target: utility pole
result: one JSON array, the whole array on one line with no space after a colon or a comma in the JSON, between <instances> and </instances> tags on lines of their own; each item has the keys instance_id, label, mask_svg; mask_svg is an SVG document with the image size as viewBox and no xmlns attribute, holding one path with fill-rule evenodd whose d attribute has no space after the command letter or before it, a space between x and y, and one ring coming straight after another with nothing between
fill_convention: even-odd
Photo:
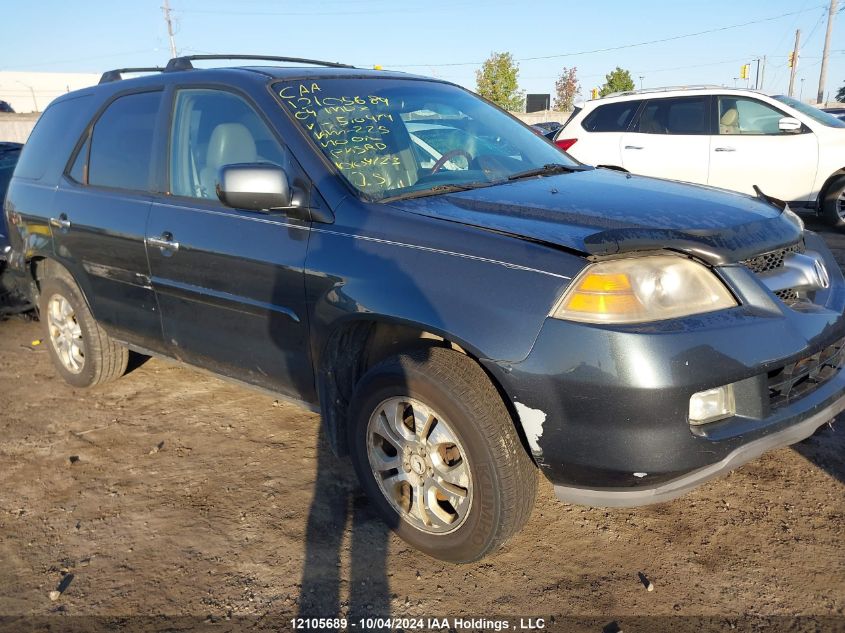
<instances>
[{"instance_id":1,"label":"utility pole","mask_svg":"<svg viewBox=\"0 0 845 633\"><path fill-rule=\"evenodd\" d=\"M164 4L161 8L163 10L168 32L171 56L171 58L177 57L177 53L176 48L173 27L170 11L169 0L163 0Z\"/></svg>"},{"instance_id":2,"label":"utility pole","mask_svg":"<svg viewBox=\"0 0 845 633\"><path fill-rule=\"evenodd\" d=\"M795 41L793 52L792 63L790 74L788 92L788 96L793 96L794 90L794 83L798 62L800 42L800 36L801 32L799 28L796 32Z\"/></svg>"},{"instance_id":3,"label":"utility pole","mask_svg":"<svg viewBox=\"0 0 845 633\"><path fill-rule=\"evenodd\" d=\"M824 95L830 44L832 33L833 20L837 9L838 0L831 0L829 10L827 27L823 50L817 98L817 103L824 103Z\"/></svg>"},{"instance_id":4,"label":"utility pole","mask_svg":"<svg viewBox=\"0 0 845 633\"><path fill-rule=\"evenodd\" d=\"M762 67L760 71L760 81L759 90L763 90L764 88L764 81L766 62L767 60L765 54L762 59Z\"/></svg>"},{"instance_id":5,"label":"utility pole","mask_svg":"<svg viewBox=\"0 0 845 633\"><path fill-rule=\"evenodd\" d=\"M754 85L755 91L759 89L760 78L761 62L761 58L756 58L756 68L755 87Z\"/></svg>"},{"instance_id":6,"label":"utility pole","mask_svg":"<svg viewBox=\"0 0 845 633\"><path fill-rule=\"evenodd\" d=\"M639 76L640 84L640 90L644 89L643 88L643 82L644 76Z\"/></svg>"}]
</instances>

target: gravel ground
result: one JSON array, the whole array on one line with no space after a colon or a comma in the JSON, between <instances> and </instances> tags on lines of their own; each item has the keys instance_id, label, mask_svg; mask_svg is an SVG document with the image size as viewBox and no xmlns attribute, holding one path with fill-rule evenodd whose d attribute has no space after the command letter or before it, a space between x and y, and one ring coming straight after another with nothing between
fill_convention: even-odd
<instances>
[{"instance_id":1,"label":"gravel ground","mask_svg":"<svg viewBox=\"0 0 845 633\"><path fill-rule=\"evenodd\" d=\"M406 630L495 628L495 623L455 623L452 618L510 616L510 628L543 617L546 630L576 631L749 630L831 631L845 629L845 432L835 425L800 445L771 453L675 501L638 509L594 509L558 503L548 482L542 481L534 515L524 530L498 555L476 564L452 567L415 552L386 530L356 486L349 463L332 458L320 437L318 416L176 364L151 359L115 383L86 391L72 389L56 376L44 345L31 345L41 337L40 324L13 318L0 324L0 630L288 630L294 616L348 617L358 630L379 628L358 618L378 616L451 618L445 628L427 621L393 623ZM845 236L827 234L841 264L845 262ZM638 574L654 585L648 592Z\"/></svg>"}]
</instances>

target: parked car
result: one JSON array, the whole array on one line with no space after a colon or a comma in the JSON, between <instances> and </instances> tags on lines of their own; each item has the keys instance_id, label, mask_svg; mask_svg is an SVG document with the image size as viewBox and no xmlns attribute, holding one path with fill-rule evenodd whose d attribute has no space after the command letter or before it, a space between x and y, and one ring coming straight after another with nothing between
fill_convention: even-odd
<instances>
[{"instance_id":1,"label":"parked car","mask_svg":"<svg viewBox=\"0 0 845 633\"><path fill-rule=\"evenodd\" d=\"M788 202L793 209L815 211L834 227L845 227L845 122L791 97L766 95L752 90L715 87L689 87L625 92L586 102L557 134L555 143L574 157L588 164L610 166L633 173L708 185L753 194L757 186L768 195Z\"/></svg>"},{"instance_id":2,"label":"parked car","mask_svg":"<svg viewBox=\"0 0 845 633\"><path fill-rule=\"evenodd\" d=\"M769 450L804 439L844 409L845 280L827 247L784 205L767 199L588 167L566 156L513 117L460 87L441 80L330 64L269 57L277 66L193 70L193 57L173 58L162 73L125 81L108 72L100 85L61 96L45 110L23 152L6 198L15 279L39 307L46 342L58 374L77 389L104 383L125 373L128 351L173 358L285 396L321 413L325 437L337 455L348 455L374 507L403 539L432 556L455 562L475 560L497 549L525 523L534 504L538 470L551 480L560 500L603 506L627 506L666 501Z\"/></svg>"},{"instance_id":3,"label":"parked car","mask_svg":"<svg viewBox=\"0 0 845 633\"><path fill-rule=\"evenodd\" d=\"M11 249L8 239L5 219L0 216L0 316L27 310L31 307L21 296L11 284L7 284L7 279L4 274L6 267L6 261L8 254ZM0 202L4 199L14 168L19 158L22 145L18 143L0 141Z\"/></svg>"},{"instance_id":4,"label":"parked car","mask_svg":"<svg viewBox=\"0 0 845 633\"><path fill-rule=\"evenodd\" d=\"M12 113L16 112L14 110L8 102L0 100L0 112L8 113Z\"/></svg>"},{"instance_id":5,"label":"parked car","mask_svg":"<svg viewBox=\"0 0 845 633\"><path fill-rule=\"evenodd\" d=\"M533 124L530 126L540 135L550 139L553 139L557 131L561 126L561 124L556 122L543 122L539 123Z\"/></svg>"},{"instance_id":6,"label":"parked car","mask_svg":"<svg viewBox=\"0 0 845 633\"><path fill-rule=\"evenodd\" d=\"M555 131L561 127L561 123L554 121L552 122L540 122L533 125L533 126L541 129L545 132L550 132Z\"/></svg>"},{"instance_id":7,"label":"parked car","mask_svg":"<svg viewBox=\"0 0 845 633\"><path fill-rule=\"evenodd\" d=\"M822 109L823 111L833 115L841 120L845 121L845 107L834 107L830 108L826 108Z\"/></svg>"}]
</instances>

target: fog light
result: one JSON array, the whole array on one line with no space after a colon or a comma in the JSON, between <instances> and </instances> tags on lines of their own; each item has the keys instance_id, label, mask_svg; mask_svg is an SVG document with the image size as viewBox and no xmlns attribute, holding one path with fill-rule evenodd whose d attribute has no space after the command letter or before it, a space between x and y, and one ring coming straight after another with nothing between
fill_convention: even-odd
<instances>
[{"instance_id":1,"label":"fog light","mask_svg":"<svg viewBox=\"0 0 845 633\"><path fill-rule=\"evenodd\" d=\"M690 398L689 411L689 424L694 425L701 425L735 415L735 400L732 384L696 393Z\"/></svg>"}]
</instances>

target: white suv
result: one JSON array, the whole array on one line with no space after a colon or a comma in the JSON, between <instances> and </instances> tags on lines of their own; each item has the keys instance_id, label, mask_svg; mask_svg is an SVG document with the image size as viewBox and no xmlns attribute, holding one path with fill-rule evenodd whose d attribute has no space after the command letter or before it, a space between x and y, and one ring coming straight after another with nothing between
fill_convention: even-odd
<instances>
[{"instance_id":1,"label":"white suv","mask_svg":"<svg viewBox=\"0 0 845 633\"><path fill-rule=\"evenodd\" d=\"M770 96L751 90L716 87L682 87L619 93L579 105L569 120L554 138L557 145L584 163L621 169L637 174L697 183L753 194L755 185L767 195L789 202L792 207L816 210L834 226L845 227L845 122L816 108L786 96Z\"/></svg>"}]
</instances>

